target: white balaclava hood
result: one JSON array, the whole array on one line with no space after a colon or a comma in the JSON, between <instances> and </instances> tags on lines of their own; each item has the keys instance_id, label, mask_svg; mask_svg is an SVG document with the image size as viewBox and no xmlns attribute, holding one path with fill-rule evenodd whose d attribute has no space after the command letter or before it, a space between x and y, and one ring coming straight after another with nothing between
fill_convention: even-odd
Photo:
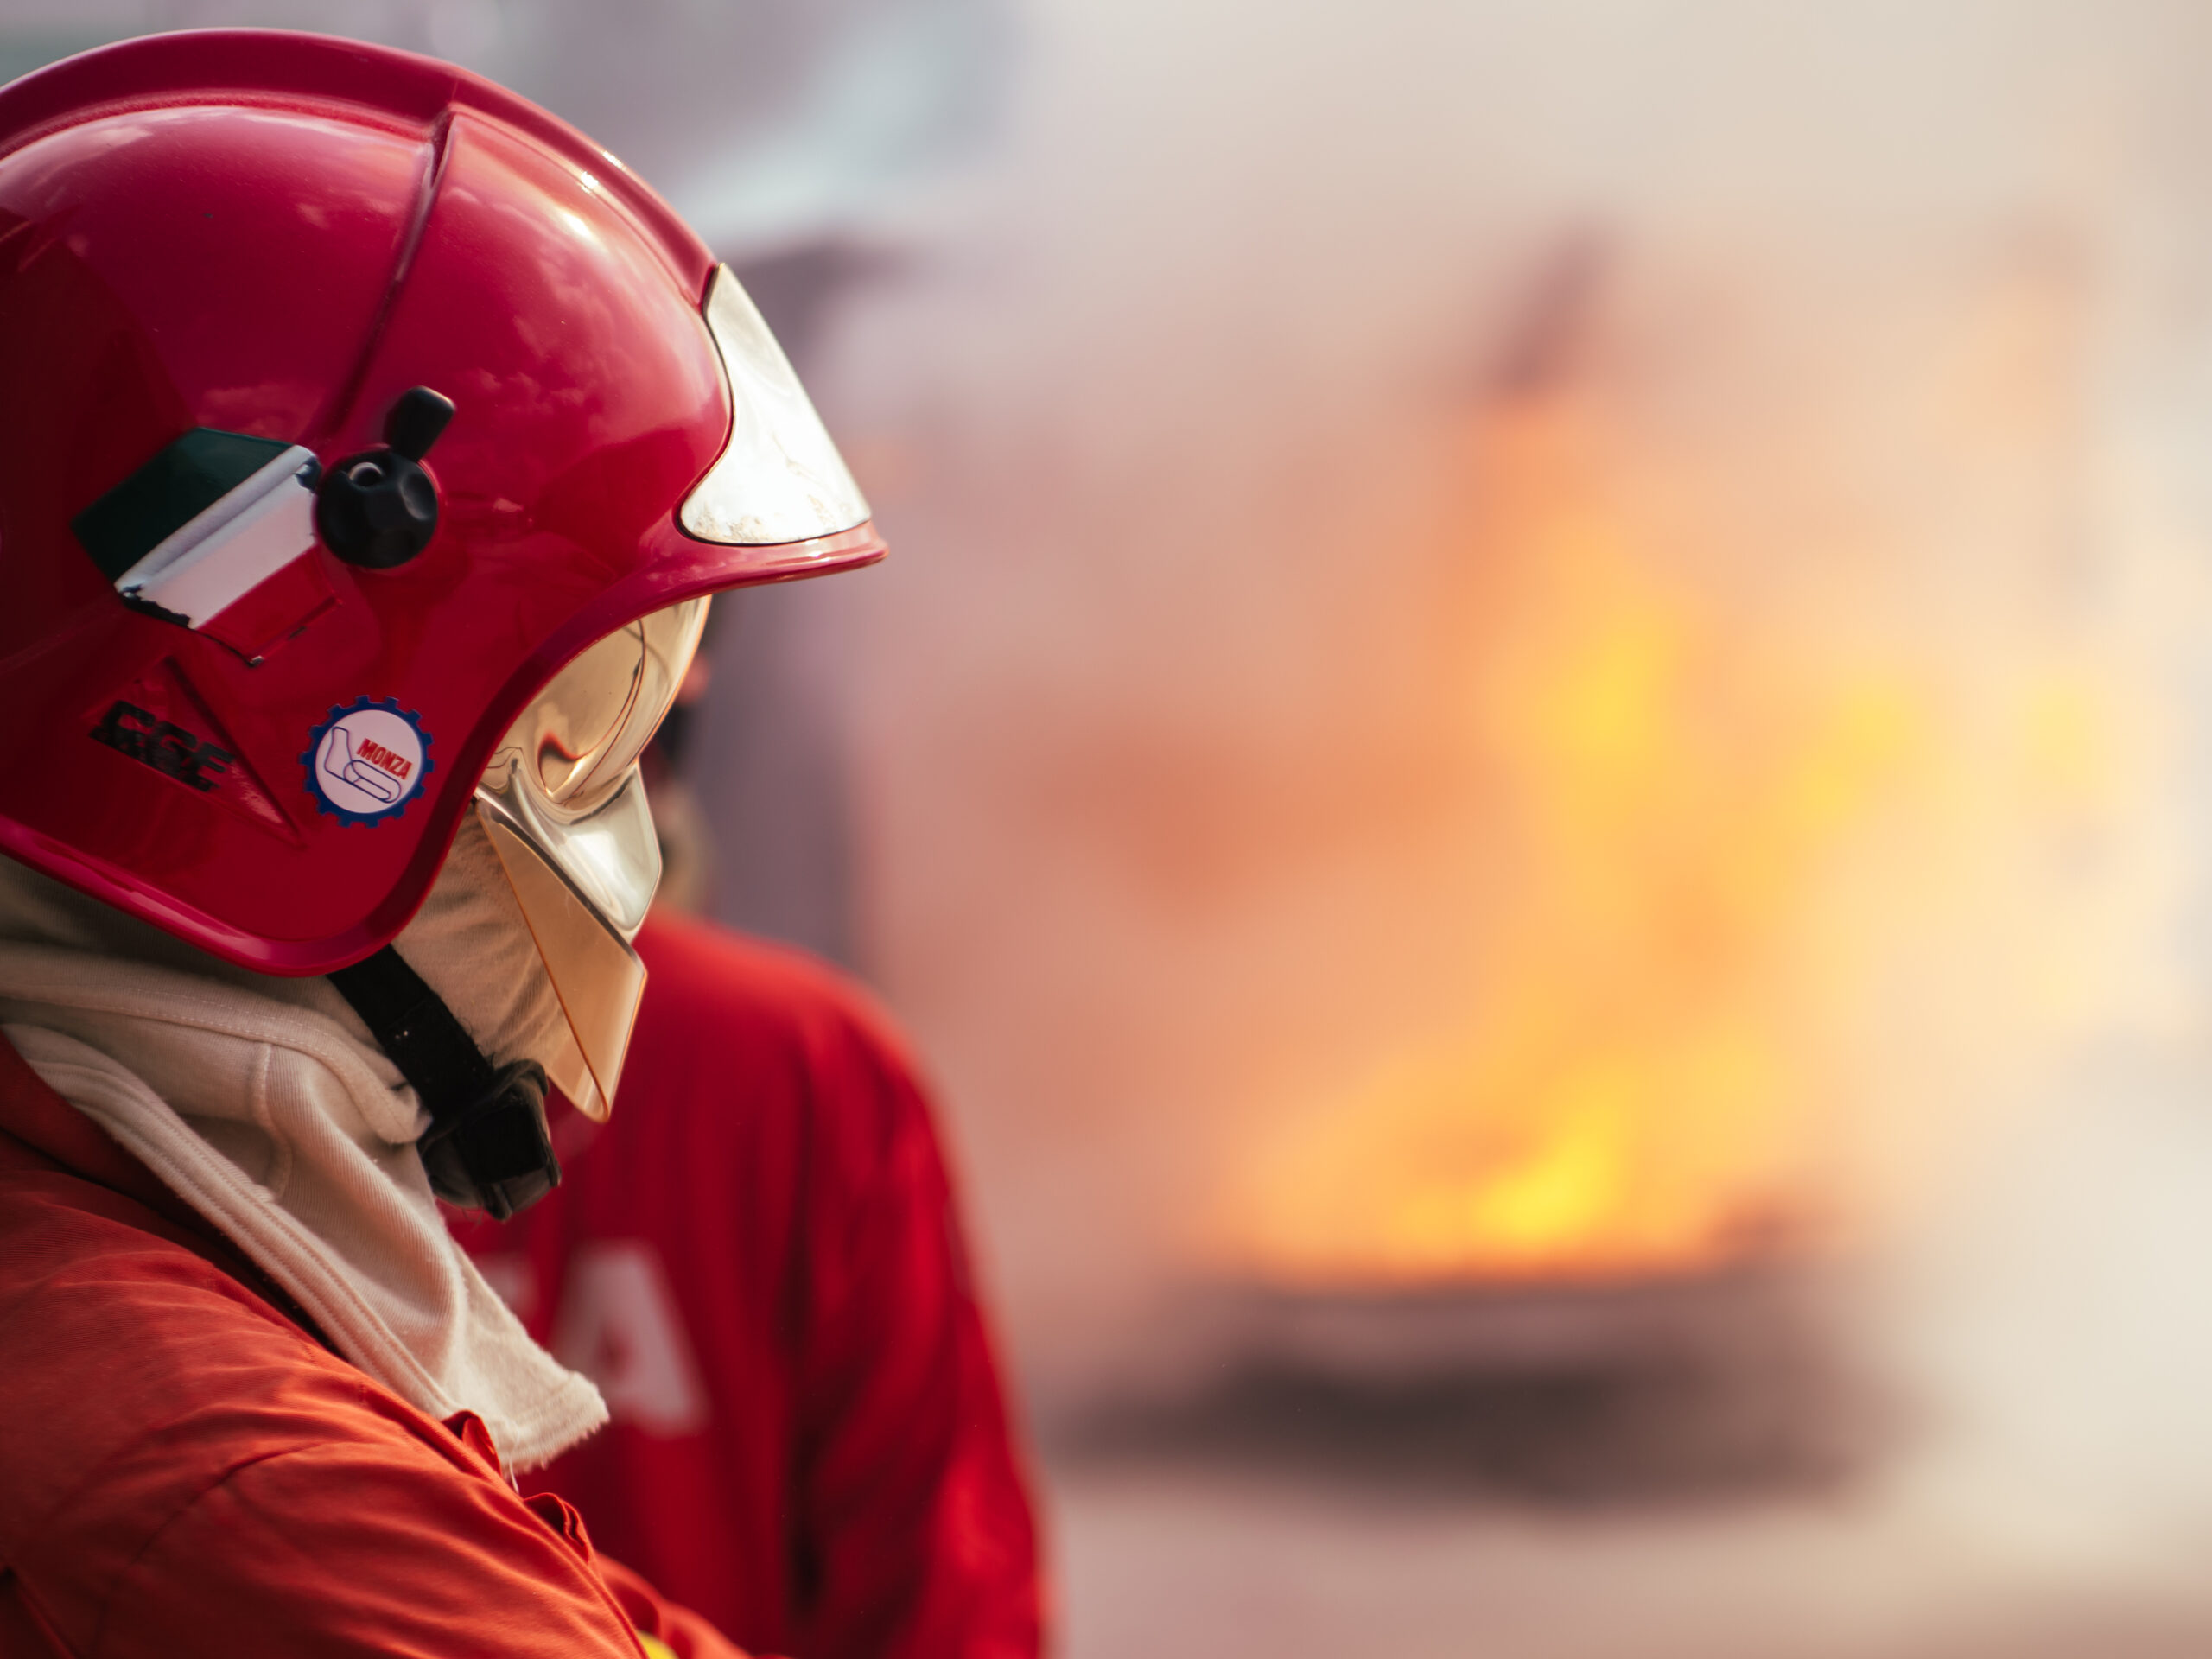
<instances>
[{"instance_id":1,"label":"white balaclava hood","mask_svg":"<svg viewBox=\"0 0 2212 1659\"><path fill-rule=\"evenodd\" d=\"M536 1345L448 1235L414 1144L429 1122L416 1095L327 979L269 976L234 966L10 861L0 859L0 1027L49 1085L96 1120L292 1295L344 1356L426 1414L476 1411L512 1466L541 1464L605 1421L596 1389ZM468 816L423 909L393 943L493 1061L553 1058L569 1041L568 1025L530 930L483 824Z\"/></svg>"}]
</instances>

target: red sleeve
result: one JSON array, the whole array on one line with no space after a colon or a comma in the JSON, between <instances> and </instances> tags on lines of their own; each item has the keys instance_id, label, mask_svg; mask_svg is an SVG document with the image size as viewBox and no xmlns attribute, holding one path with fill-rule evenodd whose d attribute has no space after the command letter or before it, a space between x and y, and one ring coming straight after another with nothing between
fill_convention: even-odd
<instances>
[{"instance_id":1,"label":"red sleeve","mask_svg":"<svg viewBox=\"0 0 2212 1659\"><path fill-rule=\"evenodd\" d=\"M456 1476L426 1447L412 1457L388 1444L333 1443L281 1452L239 1466L166 1523L116 1584L102 1627L101 1654L120 1659L315 1653L323 1659L448 1659L464 1654L490 1659L637 1659L641 1650L624 1609L582 1553L499 1486ZM734 1653L727 1645L695 1649L705 1659Z\"/></svg>"},{"instance_id":2,"label":"red sleeve","mask_svg":"<svg viewBox=\"0 0 2212 1659\"><path fill-rule=\"evenodd\" d=\"M807 1320L798 1390L802 1579L812 1580L799 1651L831 1659L1033 1659L1041 1645L1035 1538L982 1315L973 1291L953 1197L925 1103L908 1065L887 1036L855 1023L821 1060L817 1087L836 1093L835 1109L817 1109L813 1131L830 1143L817 1147L809 1198Z\"/></svg>"}]
</instances>

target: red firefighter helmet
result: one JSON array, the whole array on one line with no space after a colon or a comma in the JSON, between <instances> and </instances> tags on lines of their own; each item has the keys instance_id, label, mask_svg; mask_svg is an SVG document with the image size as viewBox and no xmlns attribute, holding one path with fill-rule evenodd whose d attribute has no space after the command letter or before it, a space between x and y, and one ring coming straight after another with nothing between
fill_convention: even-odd
<instances>
[{"instance_id":1,"label":"red firefighter helmet","mask_svg":"<svg viewBox=\"0 0 2212 1659\"><path fill-rule=\"evenodd\" d=\"M677 687L711 590L855 565L881 555L865 505L749 300L671 210L611 156L527 101L447 64L327 36L227 30L154 35L71 59L0 89L0 851L235 963L278 975L327 974L380 950L422 903L466 812L491 828L606 1103L641 974L594 1012L588 982L615 977L656 874L632 762Z\"/></svg>"}]
</instances>

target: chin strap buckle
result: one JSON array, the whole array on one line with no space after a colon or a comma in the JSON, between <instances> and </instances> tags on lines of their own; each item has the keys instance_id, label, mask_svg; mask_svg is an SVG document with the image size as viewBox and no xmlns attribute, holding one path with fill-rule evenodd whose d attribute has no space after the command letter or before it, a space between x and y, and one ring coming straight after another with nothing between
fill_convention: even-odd
<instances>
[{"instance_id":1,"label":"chin strap buckle","mask_svg":"<svg viewBox=\"0 0 2212 1659\"><path fill-rule=\"evenodd\" d=\"M543 1105L547 1075L535 1061L517 1061L498 1070L492 1092L445 1116L434 1116L433 1124L418 1142L418 1150L436 1196L459 1207L485 1210L494 1220L504 1221L536 1202L559 1184L562 1171L550 1144Z\"/></svg>"},{"instance_id":2,"label":"chin strap buckle","mask_svg":"<svg viewBox=\"0 0 2212 1659\"><path fill-rule=\"evenodd\" d=\"M327 976L421 1097L433 1121L417 1147L435 1194L458 1207L484 1210L496 1220L506 1221L559 1185L562 1172L550 1140L543 1105L547 1080L542 1065L523 1059L494 1069L450 1010L389 944L367 959Z\"/></svg>"}]
</instances>

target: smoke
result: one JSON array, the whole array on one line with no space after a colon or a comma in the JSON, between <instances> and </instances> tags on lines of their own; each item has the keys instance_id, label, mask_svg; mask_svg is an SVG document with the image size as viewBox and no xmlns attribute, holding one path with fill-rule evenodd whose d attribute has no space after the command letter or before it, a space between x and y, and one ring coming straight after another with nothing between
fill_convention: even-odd
<instances>
[{"instance_id":1,"label":"smoke","mask_svg":"<svg viewBox=\"0 0 2212 1659\"><path fill-rule=\"evenodd\" d=\"M2200 622L2204 508L2188 458L2207 435L2193 61L2202 21L2178 4L1771 5L1716 0L1267 7L1033 5L1026 79L997 158L912 209L910 279L865 298L836 339L820 391L897 547L891 564L850 587L864 844L864 952L944 1075L1018 1344L1033 1376L1076 1384L1139 1338L1148 1300L1190 1268L1227 1185L1286 1128L1451 1051L1506 993L1494 941L1522 873L1501 843L1499 780L1471 727L1497 634L1499 546L1466 531L1497 499L1483 438L1535 375L1586 423L1595 460L1562 491L1621 507L1636 575L1831 689L1867 676L1891 688L1916 734L1889 791L1808 869L1773 973L1791 1010L1776 1033L1809 1081L1784 1103L1793 1199L1875 1229L1931 1205L2002 1144L2028 1080L2114 1034L2184 1027L2191 980L2160 934L2190 892L2189 811L2162 766L2185 747L2190 691L2173 677Z\"/></svg>"},{"instance_id":2,"label":"smoke","mask_svg":"<svg viewBox=\"0 0 2212 1659\"><path fill-rule=\"evenodd\" d=\"M2117 1573L2174 1592L2201 1589L2202 1549L2212 1532L2212 1145L2205 1067L2200 1055L2160 1064L2110 1062L2062 1080L1975 1160L1903 1251L1882 1333L1897 1372L1923 1414L1914 1455L1898 1471L1898 1494L1972 1530L2080 1572Z\"/></svg>"}]
</instances>

